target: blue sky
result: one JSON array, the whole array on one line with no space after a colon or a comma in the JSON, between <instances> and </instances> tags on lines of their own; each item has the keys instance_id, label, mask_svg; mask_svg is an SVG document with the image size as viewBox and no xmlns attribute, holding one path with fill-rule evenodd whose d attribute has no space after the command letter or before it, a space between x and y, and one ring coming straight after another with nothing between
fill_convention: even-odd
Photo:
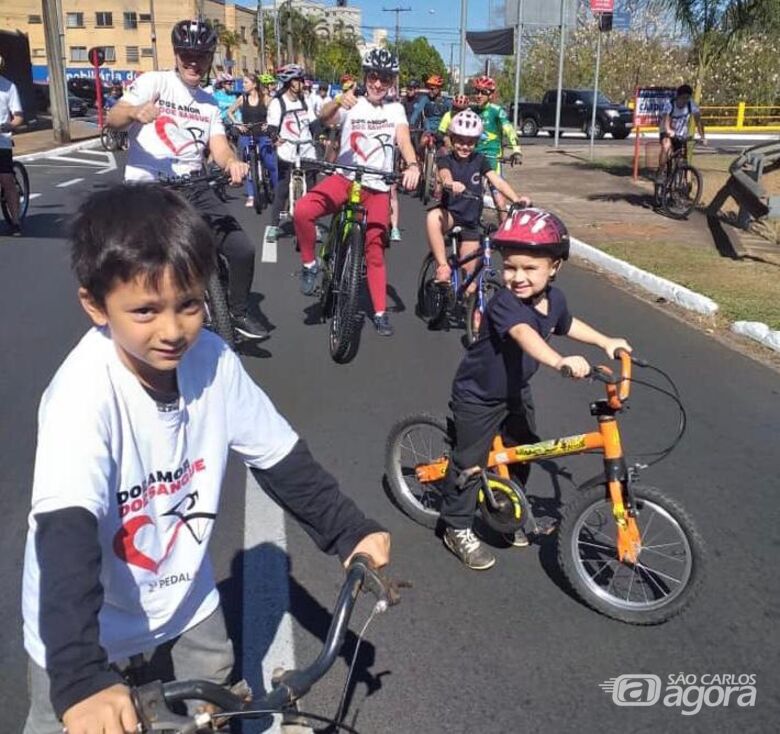
<instances>
[{"instance_id":1,"label":"blue sky","mask_svg":"<svg viewBox=\"0 0 780 734\"><path fill-rule=\"evenodd\" d=\"M401 12L399 16L401 39L409 39L424 35L437 49L445 63L449 65L450 53L450 43L459 43L460 0L348 0L348 4L362 9L363 36L370 39L374 27L386 27L392 40L395 33L396 13L383 12L382 8L411 8L411 12ZM494 11L494 27L503 26L503 11L497 12L503 4L500 0L468 0L467 30L484 30L490 27L488 18L490 10ZM250 0L238 0L242 6L256 7L256 2ZM467 68L472 72L475 62L474 57L469 53ZM454 63L458 65L459 55L458 45L453 48ZM336 5L335 0L320 0L326 5ZM272 5L271 0L264 0L264 5Z\"/></svg>"}]
</instances>

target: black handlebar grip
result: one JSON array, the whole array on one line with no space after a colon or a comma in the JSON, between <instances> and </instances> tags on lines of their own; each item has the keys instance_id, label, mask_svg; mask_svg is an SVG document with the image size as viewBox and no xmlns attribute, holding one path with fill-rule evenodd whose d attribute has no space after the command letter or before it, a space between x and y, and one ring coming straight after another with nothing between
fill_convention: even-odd
<instances>
[{"instance_id":1,"label":"black handlebar grip","mask_svg":"<svg viewBox=\"0 0 780 734\"><path fill-rule=\"evenodd\" d=\"M567 365L565 365L561 367L560 372L562 376L563 377L568 379L573 377L573 373L572 368Z\"/></svg>"}]
</instances>

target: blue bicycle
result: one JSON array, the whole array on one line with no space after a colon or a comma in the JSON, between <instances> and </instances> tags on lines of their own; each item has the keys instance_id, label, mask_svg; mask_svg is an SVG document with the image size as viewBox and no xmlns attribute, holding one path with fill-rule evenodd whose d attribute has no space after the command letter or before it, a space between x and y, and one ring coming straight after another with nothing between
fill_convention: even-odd
<instances>
[{"instance_id":1,"label":"blue bicycle","mask_svg":"<svg viewBox=\"0 0 780 734\"><path fill-rule=\"evenodd\" d=\"M253 197L254 209L258 214L262 213L263 209L273 202L276 176L271 172L268 162L275 153L275 149L269 138L262 133L266 125L265 121L251 124L241 124L233 126L240 135L239 140L244 142L241 148L241 154L244 161L249 164L249 176L245 182L247 195Z\"/></svg>"}]
</instances>

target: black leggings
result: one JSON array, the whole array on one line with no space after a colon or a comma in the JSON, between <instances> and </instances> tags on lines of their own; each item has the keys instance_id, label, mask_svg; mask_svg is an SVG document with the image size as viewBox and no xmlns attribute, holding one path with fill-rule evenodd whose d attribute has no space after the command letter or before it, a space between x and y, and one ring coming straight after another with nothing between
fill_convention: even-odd
<instances>
[{"instance_id":1,"label":"black leggings","mask_svg":"<svg viewBox=\"0 0 780 734\"><path fill-rule=\"evenodd\" d=\"M281 212L287 210L289 194L290 177L293 169L293 164L278 158L278 181L273 203L271 222L273 226L278 226ZM311 190L316 185L316 171L306 171L305 175L306 177L307 190Z\"/></svg>"},{"instance_id":2,"label":"black leggings","mask_svg":"<svg viewBox=\"0 0 780 734\"><path fill-rule=\"evenodd\" d=\"M453 400L450 404L454 421L455 438L452 456L442 488L442 506L441 517L446 526L458 529L472 528L480 482L480 473L474 473L462 482L458 481L461 472L475 466L484 468L495 436L500 432L507 446L537 442L533 402L530 387L525 387L520 398L495 405L469 403ZM530 469L527 464L510 466L513 478L522 485L526 483Z\"/></svg>"},{"instance_id":3,"label":"black leggings","mask_svg":"<svg viewBox=\"0 0 780 734\"><path fill-rule=\"evenodd\" d=\"M248 302L248 296L253 282L254 272L255 250L237 220L229 214L223 202L219 200L212 188L208 186L197 186L183 189L184 196L208 224L215 238L218 250L228 260L229 278L229 292L228 296L230 311L235 316L246 316Z\"/></svg>"}]
</instances>

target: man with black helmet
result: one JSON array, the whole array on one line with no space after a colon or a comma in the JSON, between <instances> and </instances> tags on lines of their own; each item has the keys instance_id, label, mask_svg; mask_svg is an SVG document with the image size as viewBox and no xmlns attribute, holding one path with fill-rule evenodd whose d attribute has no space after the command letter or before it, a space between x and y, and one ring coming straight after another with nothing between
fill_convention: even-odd
<instances>
[{"instance_id":1,"label":"man with black helmet","mask_svg":"<svg viewBox=\"0 0 780 734\"><path fill-rule=\"evenodd\" d=\"M200 87L201 79L209 70L217 43L217 35L213 28L201 19L179 21L171 31L176 63L176 70L147 72L135 79L119 102L108 112L107 125L116 129L128 128L129 146L125 177L129 181L154 181L161 177L186 175L200 171L207 146L215 163L229 174L234 184L238 184L247 176L248 166L237 157L228 143L218 106L214 98ZM228 260L230 279L228 299L235 330L245 339L262 340L269 334L248 312L248 298L254 274L254 248L237 222L209 186L205 185L183 189L183 194L208 223L216 237L218 247Z\"/></svg>"}]
</instances>

